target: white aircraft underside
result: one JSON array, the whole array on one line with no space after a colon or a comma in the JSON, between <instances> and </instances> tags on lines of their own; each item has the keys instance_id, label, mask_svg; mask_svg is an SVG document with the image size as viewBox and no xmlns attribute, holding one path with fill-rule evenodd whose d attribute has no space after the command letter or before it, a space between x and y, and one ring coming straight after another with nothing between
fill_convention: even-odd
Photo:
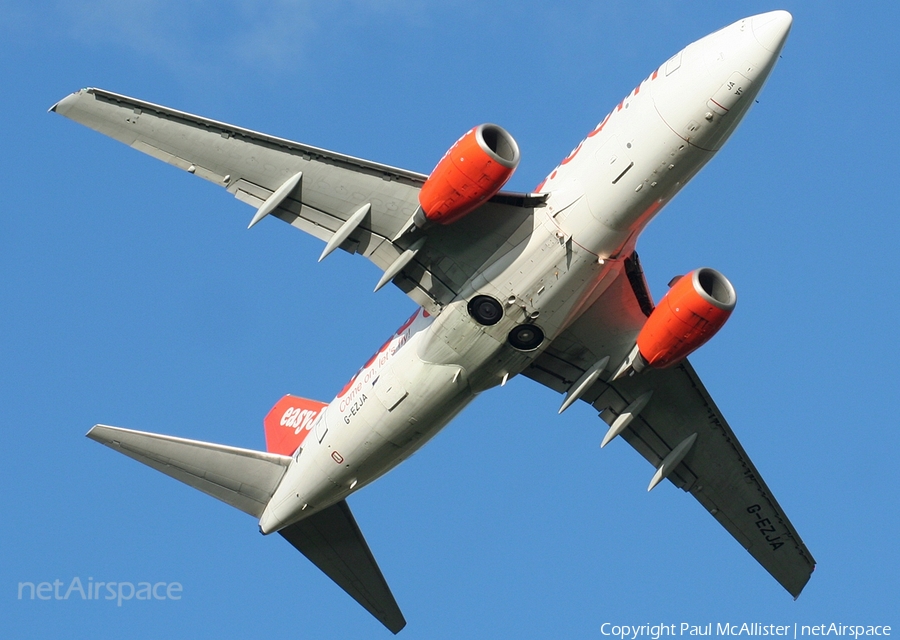
<instances>
[{"instance_id":1,"label":"white aircraft underside","mask_svg":"<svg viewBox=\"0 0 900 640\"><path fill-rule=\"evenodd\" d=\"M778 11L743 19L686 47L648 76L530 194L499 192L456 218L439 219L425 199L429 176L374 163L216 122L99 89L85 89L63 99L52 110L223 187L258 210L250 226L270 214L327 242L323 257L337 248L366 256L386 273L379 285L392 282L422 306L328 405L286 396L266 419L267 439L285 437L284 444L259 452L98 425L87 435L257 517L262 533L279 532L394 632L406 624L346 504L345 498L401 462L440 430L478 394L521 373L565 395L560 412L579 399L592 404L611 427L603 444L620 435L657 469L651 487L664 478L693 495L793 596L798 596L814 569L813 559L684 356L656 365L643 346L641 332L654 309L634 247L641 230L713 156L735 129L771 72L791 28L790 14ZM706 268L688 276L701 298L727 316L734 304L733 290L722 275ZM499 135L495 161L514 168L519 149L502 129L487 124L478 145Z\"/></svg>"}]
</instances>

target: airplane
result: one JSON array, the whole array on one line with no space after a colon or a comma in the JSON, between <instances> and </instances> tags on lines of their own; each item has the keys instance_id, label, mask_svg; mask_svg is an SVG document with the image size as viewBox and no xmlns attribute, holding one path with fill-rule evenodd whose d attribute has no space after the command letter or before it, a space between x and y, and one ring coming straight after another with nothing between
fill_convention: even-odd
<instances>
[{"instance_id":1,"label":"airplane","mask_svg":"<svg viewBox=\"0 0 900 640\"><path fill-rule=\"evenodd\" d=\"M494 124L478 125L459 137L428 175L368 161L219 122L96 88L83 89L62 99L51 110L222 187L255 209L249 227L271 216L326 242L319 261L339 249L368 258L384 272L374 289L393 283L420 306L328 403L285 395L264 418L266 452L102 425L93 426L87 436L258 518L261 534L279 533L391 631L397 634L407 623L347 504L348 496L386 473L423 446L479 394L521 374L562 394L560 414L580 399L599 411L608 428L601 447L620 436L655 468L648 491L665 479L692 496L796 599L810 578L815 561L686 358L721 329L736 305L735 287L719 271L702 266L675 280L658 304L651 297L635 247L641 231L727 141L754 102L779 57L793 22L788 11L774 11L744 18L685 47L640 82L531 193L502 190L520 160L519 146L506 130Z\"/></svg>"}]
</instances>

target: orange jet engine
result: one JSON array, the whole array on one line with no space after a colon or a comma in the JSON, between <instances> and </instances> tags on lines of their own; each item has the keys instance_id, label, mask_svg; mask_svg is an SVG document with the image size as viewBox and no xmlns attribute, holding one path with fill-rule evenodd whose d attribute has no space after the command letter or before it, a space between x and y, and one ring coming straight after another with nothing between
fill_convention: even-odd
<instances>
[{"instance_id":1,"label":"orange jet engine","mask_svg":"<svg viewBox=\"0 0 900 640\"><path fill-rule=\"evenodd\" d=\"M482 124L462 136L447 152L425 182L419 194L419 202L425 218L429 221L445 224L453 223L474 210L496 194L508 180L518 165L520 157L518 145L510 134L501 127L493 124Z\"/></svg>"},{"instance_id":2,"label":"orange jet engine","mask_svg":"<svg viewBox=\"0 0 900 640\"><path fill-rule=\"evenodd\" d=\"M710 268L700 268L677 280L650 315L637 337L637 347L642 358L650 367L663 368L676 364L705 343L722 327L731 314L736 304L736 295L733 285L719 272Z\"/></svg>"}]
</instances>

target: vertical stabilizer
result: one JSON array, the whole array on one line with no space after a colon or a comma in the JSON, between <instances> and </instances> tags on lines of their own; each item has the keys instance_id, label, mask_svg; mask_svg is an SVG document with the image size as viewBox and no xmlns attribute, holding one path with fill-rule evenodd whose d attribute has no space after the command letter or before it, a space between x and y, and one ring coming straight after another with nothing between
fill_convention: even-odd
<instances>
[{"instance_id":1,"label":"vertical stabilizer","mask_svg":"<svg viewBox=\"0 0 900 640\"><path fill-rule=\"evenodd\" d=\"M264 425L266 441L266 448L268 452L287 456L291 456L302 444L317 418L328 404L291 395L285 395L270 411L264 419Z\"/></svg>"}]
</instances>

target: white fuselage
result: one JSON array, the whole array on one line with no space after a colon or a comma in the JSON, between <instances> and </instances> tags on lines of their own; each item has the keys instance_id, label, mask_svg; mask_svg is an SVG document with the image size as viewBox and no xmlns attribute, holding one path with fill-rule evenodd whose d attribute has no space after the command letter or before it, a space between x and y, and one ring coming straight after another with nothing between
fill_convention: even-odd
<instances>
[{"instance_id":1,"label":"white fuselage","mask_svg":"<svg viewBox=\"0 0 900 640\"><path fill-rule=\"evenodd\" d=\"M790 27L789 13L772 12L741 20L688 46L652 73L601 122L545 180L537 190L550 193L545 205L534 209L533 231L526 241L473 277L456 299L434 317L420 309L357 374L320 415L261 518L260 527L265 534L276 531L338 501L391 469L431 438L481 392L520 372L594 301L622 269L622 262L633 250L640 231L714 155L740 122L771 70ZM491 326L480 325L466 309L474 295L489 295L504 305L503 319ZM506 339L511 330L524 322L539 326L545 337L540 347L527 352L514 349Z\"/></svg>"}]
</instances>

